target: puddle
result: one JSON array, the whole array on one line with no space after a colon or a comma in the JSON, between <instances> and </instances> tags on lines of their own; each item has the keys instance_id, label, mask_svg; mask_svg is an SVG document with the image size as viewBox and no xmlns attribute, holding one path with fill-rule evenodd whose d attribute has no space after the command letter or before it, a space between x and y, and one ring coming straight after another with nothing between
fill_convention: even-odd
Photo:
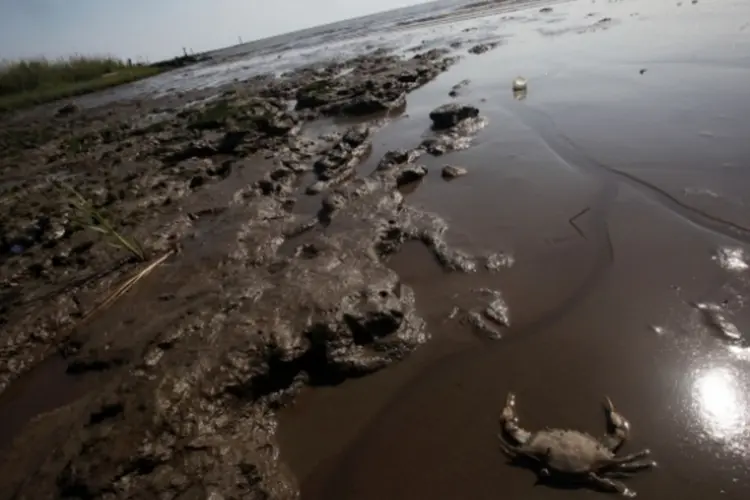
<instances>
[{"instance_id":1,"label":"puddle","mask_svg":"<svg viewBox=\"0 0 750 500\"><path fill-rule=\"evenodd\" d=\"M53 355L10 386L0 397L0 451L0 455L13 441L17 437L24 426L36 416L49 412L72 402L85 394L87 390L93 386L95 377L83 376L74 376L67 373L67 363L61 356Z\"/></svg>"}]
</instances>

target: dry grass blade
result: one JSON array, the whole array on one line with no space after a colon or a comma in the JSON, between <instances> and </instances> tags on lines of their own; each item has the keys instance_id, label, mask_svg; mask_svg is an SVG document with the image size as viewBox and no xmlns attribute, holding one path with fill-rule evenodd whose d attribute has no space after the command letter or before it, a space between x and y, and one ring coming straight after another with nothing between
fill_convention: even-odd
<instances>
[{"instance_id":1,"label":"dry grass blade","mask_svg":"<svg viewBox=\"0 0 750 500\"><path fill-rule=\"evenodd\" d=\"M117 288L105 298L102 302L95 306L92 310L85 314L77 326L79 326L95 314L107 308L128 292L133 286L148 275L168 258L176 252L174 251L169 251L136 273Z\"/></svg>"},{"instance_id":2,"label":"dry grass blade","mask_svg":"<svg viewBox=\"0 0 750 500\"><path fill-rule=\"evenodd\" d=\"M78 217L75 219L79 224L89 229L103 234L113 240L114 246L124 249L131 253L134 257L140 261L146 261L146 256L145 251L135 240L125 237L116 230L103 214L96 209L85 197L71 186L57 180L56 184L71 195L69 201L71 205L77 212Z\"/></svg>"}]
</instances>

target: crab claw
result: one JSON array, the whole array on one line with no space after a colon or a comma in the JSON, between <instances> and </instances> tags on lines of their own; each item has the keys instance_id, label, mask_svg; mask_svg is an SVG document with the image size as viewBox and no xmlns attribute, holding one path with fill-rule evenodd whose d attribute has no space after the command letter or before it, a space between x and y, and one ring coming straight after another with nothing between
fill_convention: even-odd
<instances>
[{"instance_id":1,"label":"crab claw","mask_svg":"<svg viewBox=\"0 0 750 500\"><path fill-rule=\"evenodd\" d=\"M617 412L610 398L605 395L605 412L607 420L607 429L606 444L611 450L615 451L621 447L629 435L630 425L627 419Z\"/></svg>"},{"instance_id":2,"label":"crab claw","mask_svg":"<svg viewBox=\"0 0 750 500\"><path fill-rule=\"evenodd\" d=\"M518 420L515 410L515 396L513 392L509 392L506 397L506 402L501 414L501 422L504 426L508 422L513 422Z\"/></svg>"},{"instance_id":3,"label":"crab claw","mask_svg":"<svg viewBox=\"0 0 750 500\"><path fill-rule=\"evenodd\" d=\"M607 415L613 427L621 429L629 430L631 424L623 416L616 411L614 405L609 397L605 396L606 402L606 409Z\"/></svg>"},{"instance_id":4,"label":"crab claw","mask_svg":"<svg viewBox=\"0 0 750 500\"><path fill-rule=\"evenodd\" d=\"M518 444L522 444L529 440L530 434L529 432L521 428L518 424L518 417L515 411L515 395L511 392L509 392L506 398L506 402L501 414L500 421L503 432Z\"/></svg>"}]
</instances>

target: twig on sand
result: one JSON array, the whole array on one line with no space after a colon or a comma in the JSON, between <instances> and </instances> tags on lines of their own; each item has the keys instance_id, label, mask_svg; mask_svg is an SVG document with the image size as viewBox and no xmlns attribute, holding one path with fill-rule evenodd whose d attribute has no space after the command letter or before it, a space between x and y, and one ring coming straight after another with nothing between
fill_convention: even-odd
<instances>
[{"instance_id":1,"label":"twig on sand","mask_svg":"<svg viewBox=\"0 0 750 500\"><path fill-rule=\"evenodd\" d=\"M576 231L582 238L587 239L583 231L579 228L575 222L578 218L582 216L590 210L590 207L587 206L569 219L569 223Z\"/></svg>"}]
</instances>

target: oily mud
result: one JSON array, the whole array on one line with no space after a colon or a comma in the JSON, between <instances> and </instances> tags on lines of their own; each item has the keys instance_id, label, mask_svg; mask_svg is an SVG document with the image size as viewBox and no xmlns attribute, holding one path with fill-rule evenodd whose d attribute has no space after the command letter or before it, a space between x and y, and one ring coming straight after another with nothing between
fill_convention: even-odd
<instances>
[{"instance_id":1,"label":"oily mud","mask_svg":"<svg viewBox=\"0 0 750 500\"><path fill-rule=\"evenodd\" d=\"M456 23L442 33L483 31L483 24L499 25L507 44L455 65L444 77L410 96L408 113L424 112L445 96L477 104L488 121L467 149L421 160L430 172L455 164L468 172L450 183L430 174L408 197L409 203L440 214L450 224L445 241L477 257L498 252L513 256L512 265L491 272L481 265L470 274L447 274L420 246L406 245L387 262L415 290L417 310L426 321L432 339L404 362L365 379L346 382L339 387L304 391L281 415L280 437L282 457L299 476L303 498L576 498L583 494L600 495L583 485L538 481L532 468L512 467L494 440L507 393L516 393L521 426L530 430L554 427L577 429L600 437L606 430L601 408L606 395L631 423L631 437L621 454L649 448L660 467L623 479L628 488L647 498L673 494L686 498L744 498L750 487L748 437L748 312L746 171L747 95L741 82L747 75L745 6L738 2L663 4L632 2L567 2L542 13L535 7ZM407 118L390 125L390 142L423 140L424 131ZM508 323L494 321L486 309L495 301L497 291L507 307ZM699 41L686 39L684 27L699 20L705 28ZM528 92L513 94L510 83L519 75L528 78ZM720 76L727 85L718 94L709 79ZM477 311L490 332L470 320Z\"/></svg>"},{"instance_id":2,"label":"oily mud","mask_svg":"<svg viewBox=\"0 0 750 500\"><path fill-rule=\"evenodd\" d=\"M447 269L472 269L472 257L447 245L443 237L448 226L441 218L406 204L401 190L428 174L416 161L423 151L419 144L384 155L373 172L363 175L356 168L371 152L372 135L403 107L405 94L429 82L457 60L440 49L401 58L381 50L341 62L302 68L279 79L255 78L207 98L200 92L182 97L87 109L66 105L66 112L42 119L27 115L6 117L4 132L2 248L3 328L0 410L4 424L2 493L10 498L199 496L297 498L298 486L277 455L275 412L304 385L330 386L380 370L426 342L430 335L414 307L414 293L383 261L407 242L419 242ZM461 127L478 119L476 108L443 109L444 116L457 116L451 126L443 126L448 146L478 127ZM329 116L354 117L361 123L321 135L310 134L308 124ZM294 210L298 197L320 196L316 211ZM138 283L124 297L110 301L108 296L134 275ZM123 243L124 238L138 243L139 253ZM85 200L85 210L69 200Z\"/></svg>"},{"instance_id":3,"label":"oily mud","mask_svg":"<svg viewBox=\"0 0 750 500\"><path fill-rule=\"evenodd\" d=\"M516 393L520 426L570 428L600 436L605 430L600 404L607 395L632 426L623 454L649 447L659 467L623 480L642 497L672 494L685 498L744 498L748 490L748 295L744 160L748 157L743 27L748 8L738 2L663 4L635 0L603 4L586 2L442 2L313 30L303 36L258 44L258 61L242 46L219 53L176 80L137 85L114 94L79 99L72 113L57 115L58 105L3 118L0 382L2 497L21 498L543 498L597 495L584 485L537 481L532 469L510 465L495 441L506 394ZM68 204L70 185L146 252L141 259L108 240ZM107 295L154 261L160 263L120 299L101 307ZM336 61L310 61L333 50L342 55ZM699 24L702 33L687 40L684 27ZM529 88L514 92L511 83L522 75ZM443 177L447 165L464 175Z\"/></svg>"}]
</instances>

